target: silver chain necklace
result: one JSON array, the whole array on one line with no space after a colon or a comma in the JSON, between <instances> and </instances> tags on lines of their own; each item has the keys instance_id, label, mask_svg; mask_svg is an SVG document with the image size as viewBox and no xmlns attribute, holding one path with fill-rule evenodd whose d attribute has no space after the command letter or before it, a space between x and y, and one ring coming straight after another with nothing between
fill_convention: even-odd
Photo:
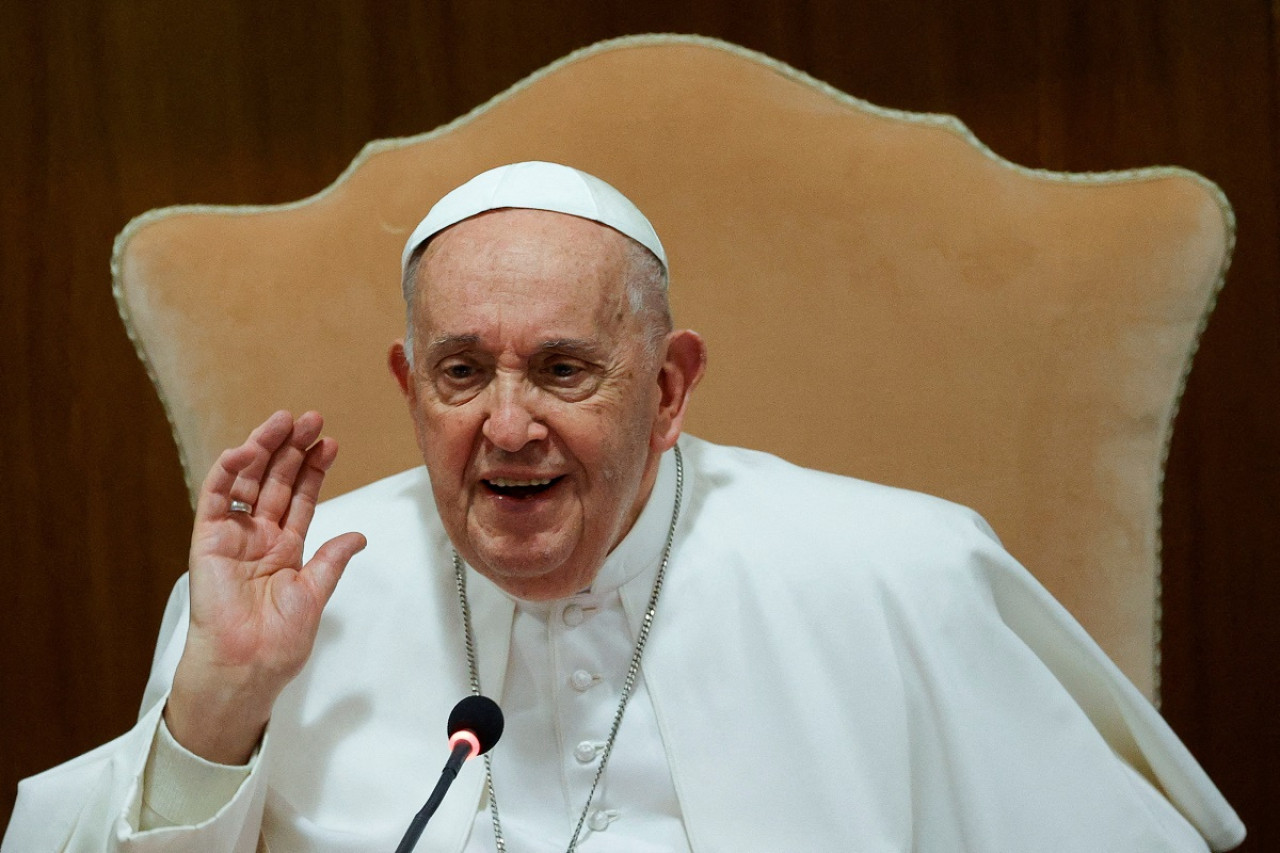
<instances>
[{"instance_id":1,"label":"silver chain necklace","mask_svg":"<svg viewBox=\"0 0 1280 853\"><path fill-rule=\"evenodd\" d=\"M620 701L587 799L567 848L567 853L574 853L581 831L589 813L593 798L610 756L627 705L637 678L648 635L651 628L669 559L682 501L683 485L683 462L680 448L675 446L676 492L672 515L661 559L624 682ZM481 694L471 615L466 589L466 578L462 563L455 548L452 552L453 566L465 633L465 644L472 694ZM493 783L491 753L485 753L486 782L497 852L506 853L506 845L502 830Z\"/></svg>"}]
</instances>

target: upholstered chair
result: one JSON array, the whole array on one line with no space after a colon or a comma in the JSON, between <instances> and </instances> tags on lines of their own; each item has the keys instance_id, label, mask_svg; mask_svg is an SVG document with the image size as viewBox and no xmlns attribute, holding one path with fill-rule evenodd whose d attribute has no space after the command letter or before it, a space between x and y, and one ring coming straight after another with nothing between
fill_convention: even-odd
<instances>
[{"instance_id":1,"label":"upholstered chair","mask_svg":"<svg viewBox=\"0 0 1280 853\"><path fill-rule=\"evenodd\" d=\"M1011 551L1069 608L1141 689L1158 693L1159 497L1171 426L1192 354L1230 256L1232 211L1216 186L1172 167L1110 174L1058 174L1018 167L991 152L954 117L897 112L860 101L764 56L709 39L662 36L610 41L568 56L446 126L417 137L371 142L331 186L310 199L271 207L181 207L145 213L120 234L113 259L119 310L164 402L191 490L218 454L276 408L320 409L344 449L325 489L330 497L420 462L404 404L385 366L387 346L404 329L397 268L403 241L421 216L446 191L489 166L527 159L559 160L617 185L649 215L670 253L675 322L701 331L710 346L710 371L693 404L688 430L708 439L772 451L798 463L936 494L972 506L986 517Z\"/></svg>"}]
</instances>

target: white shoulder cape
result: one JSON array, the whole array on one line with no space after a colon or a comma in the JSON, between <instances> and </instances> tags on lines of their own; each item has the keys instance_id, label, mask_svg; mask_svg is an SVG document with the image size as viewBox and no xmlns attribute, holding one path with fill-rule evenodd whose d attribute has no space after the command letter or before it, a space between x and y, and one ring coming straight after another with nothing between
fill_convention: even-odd
<instances>
[{"instance_id":1,"label":"white shoulder cape","mask_svg":"<svg viewBox=\"0 0 1280 853\"><path fill-rule=\"evenodd\" d=\"M687 469L685 501L661 603L643 666L693 851L1062 851L1134 853L1231 848L1244 837L1239 819L1162 719L1065 611L1005 552L980 517L942 500L797 468L765 454L681 438ZM453 703L469 690L449 554L424 469L414 469L321 505L307 547L347 530L362 530L371 544L350 565L325 616L311 661L278 702L258 762L238 794L210 821L198 827L135 833L139 778L186 634L186 581L178 583L166 614L138 726L114 742L23 782L2 852L203 850L254 853L261 833L274 853L391 850L433 783L447 751L437 734ZM470 592L484 685L503 684L513 610L512 600L472 572ZM471 761L422 838L419 851L459 851L482 800L482 766ZM634 631L649 591L629 583L621 592ZM669 453L653 499L674 493Z\"/></svg>"}]
</instances>

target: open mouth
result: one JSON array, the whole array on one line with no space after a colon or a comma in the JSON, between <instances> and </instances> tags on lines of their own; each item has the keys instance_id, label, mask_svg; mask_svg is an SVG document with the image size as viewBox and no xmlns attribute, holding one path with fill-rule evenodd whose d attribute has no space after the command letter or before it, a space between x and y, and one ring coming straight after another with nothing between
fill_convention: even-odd
<instances>
[{"instance_id":1,"label":"open mouth","mask_svg":"<svg viewBox=\"0 0 1280 853\"><path fill-rule=\"evenodd\" d=\"M563 478L551 478L518 480L514 479L498 478L482 481L487 489L493 494L506 498L517 499L527 499L543 493L550 489Z\"/></svg>"}]
</instances>

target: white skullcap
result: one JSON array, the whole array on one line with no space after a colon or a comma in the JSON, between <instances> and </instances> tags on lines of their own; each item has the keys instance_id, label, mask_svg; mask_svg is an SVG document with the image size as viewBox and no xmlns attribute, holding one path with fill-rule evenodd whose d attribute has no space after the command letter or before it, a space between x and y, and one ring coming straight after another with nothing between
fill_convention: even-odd
<instances>
[{"instance_id":1,"label":"white skullcap","mask_svg":"<svg viewBox=\"0 0 1280 853\"><path fill-rule=\"evenodd\" d=\"M559 164L539 161L528 161L498 167L484 172L451 191L435 204L409 237L402 254L402 275L416 249L445 228L486 211L508 208L544 210L568 214L602 223L637 241L653 252L666 269L667 257L653 226L634 204L611 185L585 172Z\"/></svg>"}]
</instances>

